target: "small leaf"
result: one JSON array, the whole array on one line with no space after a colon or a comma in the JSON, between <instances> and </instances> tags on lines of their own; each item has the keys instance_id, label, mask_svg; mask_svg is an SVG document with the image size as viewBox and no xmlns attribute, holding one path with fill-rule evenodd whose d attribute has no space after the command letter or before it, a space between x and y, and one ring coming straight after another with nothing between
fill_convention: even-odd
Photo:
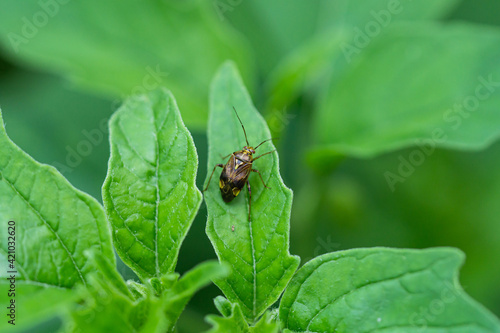
<instances>
[{"instance_id":1,"label":"small leaf","mask_svg":"<svg viewBox=\"0 0 500 333\"><path fill-rule=\"evenodd\" d=\"M10 271L16 271L16 293L19 298L18 318L24 318L22 323L27 324L28 318L38 318L49 315L51 309L55 309L73 297L68 290L78 285L87 285L86 275L94 268L87 261L83 251L96 251L115 265L115 259L111 243L111 236L102 208L97 201L88 195L77 190L53 167L36 162L12 142L7 135L2 121L0 118L0 218L2 225L0 229L0 259L5 268L1 272L2 285L6 285L6 278L11 275ZM7 267L9 256L8 241L15 241L15 267ZM0 298L0 305L9 302L10 296L2 292ZM50 303L45 307L34 306L41 298ZM15 229L8 229L8 221L15 221ZM15 231L14 239L8 239L8 231Z\"/></svg>"},{"instance_id":2,"label":"small leaf","mask_svg":"<svg viewBox=\"0 0 500 333\"><path fill-rule=\"evenodd\" d=\"M367 157L408 146L423 144L446 148L479 150L487 146L500 136L500 113L496 111L500 102L500 66L497 60L500 56L500 52L497 46L500 42L500 34L497 29L466 25L394 24L387 28L384 34L366 48L361 56L357 58L343 75L330 86L325 102L319 108L315 118L316 140L320 151L330 150L332 156L345 155Z\"/></svg>"},{"instance_id":3,"label":"small leaf","mask_svg":"<svg viewBox=\"0 0 500 333\"><path fill-rule=\"evenodd\" d=\"M210 283L217 278L222 278L228 275L229 271L229 268L214 261L209 261L198 265L183 275L171 289L166 292L163 298L164 310L168 323L168 329L172 331L178 319L188 302L196 292Z\"/></svg>"},{"instance_id":4,"label":"small leaf","mask_svg":"<svg viewBox=\"0 0 500 333\"><path fill-rule=\"evenodd\" d=\"M121 293L131 299L134 299L134 296L117 270L116 265L112 264L107 260L101 256L94 253L95 252L86 251L85 254L89 261L95 265L96 269L99 274L102 274L108 286L112 286L118 293Z\"/></svg>"},{"instance_id":5,"label":"small leaf","mask_svg":"<svg viewBox=\"0 0 500 333\"><path fill-rule=\"evenodd\" d=\"M249 181L252 187L251 209L251 222L248 221L249 201L246 189L230 203L225 203L222 199L218 186L219 170L215 173L205 196L208 212L207 233L220 260L230 265L232 272L228 278L215 281L230 302L240 304L243 315L251 322L255 322L265 310L277 300L299 264L299 258L288 253L289 235L289 224L292 196L292 191L284 185L279 172L279 163L277 154L273 153L263 157L254 163L253 167L260 171L264 181L271 189L264 188L259 176L255 174L249 176ZM215 163L223 163L220 157L241 149L246 145L244 135L233 108L235 107L245 127L249 142L255 147L260 142L270 138L269 130L264 120L252 105L250 98L233 64L228 62L221 67L212 84L211 90L209 124L208 130L209 152L207 182ZM275 148L270 141L258 148L257 154L269 152Z\"/></svg>"},{"instance_id":6,"label":"small leaf","mask_svg":"<svg viewBox=\"0 0 500 333\"><path fill-rule=\"evenodd\" d=\"M141 297L134 301L124 292L122 287L117 287L113 281L114 277L109 275L94 274L90 278L92 282L86 292L85 303L76 311L72 312L73 325L71 330L79 332L142 332L146 333L153 332L171 332L180 314L193 294L217 277L223 277L229 270L216 262L206 262L194 268L173 284L172 288L164 292L160 297L156 296L152 287L144 289L139 287Z\"/></svg>"},{"instance_id":7,"label":"small leaf","mask_svg":"<svg viewBox=\"0 0 500 333\"><path fill-rule=\"evenodd\" d=\"M214 327L205 333L223 333L227 332L244 333L278 333L279 329L279 325L275 318L272 316L270 311L266 311L255 326L250 327L245 320L244 316L239 305L240 304L230 304L231 308L229 314L222 317L214 315L208 315L205 320Z\"/></svg>"},{"instance_id":8,"label":"small leaf","mask_svg":"<svg viewBox=\"0 0 500 333\"><path fill-rule=\"evenodd\" d=\"M260 72L266 74L271 70L281 58L313 35L318 24L318 19L324 6L323 1L319 0L310 0L306 2L299 0L286 0L286 11L282 1L259 0L247 1L233 1L217 0L213 2L217 13L222 20L227 17L229 22L246 37L251 44L260 68Z\"/></svg>"},{"instance_id":9,"label":"small leaf","mask_svg":"<svg viewBox=\"0 0 500 333\"><path fill-rule=\"evenodd\" d=\"M285 332L419 332L427 331L438 332L500 332L500 322L482 306L470 298L461 288L458 281L458 269L465 259L461 251L450 248L439 248L423 250L414 250L378 248L341 251L320 256L312 260L297 271L282 299L280 306L280 320Z\"/></svg>"},{"instance_id":10,"label":"small leaf","mask_svg":"<svg viewBox=\"0 0 500 333\"><path fill-rule=\"evenodd\" d=\"M385 0L367 0L361 5L355 1L349 0L337 0L339 1L323 2L318 8L318 18L319 28L316 34L287 55L271 73L266 84L269 98L267 109L285 109L304 89L319 81L319 87L314 86L315 93L330 80L335 80L354 58L360 54L371 43L392 24L403 21L424 21L438 18L443 16L458 3L458 0L433 0L413 1L409 0L389 2ZM374 35L373 30L380 32Z\"/></svg>"},{"instance_id":11,"label":"small leaf","mask_svg":"<svg viewBox=\"0 0 500 333\"><path fill-rule=\"evenodd\" d=\"M147 296L148 292L148 287L140 283L130 280L129 279L126 283L128 288L132 294L135 299L143 298Z\"/></svg>"},{"instance_id":12,"label":"small leaf","mask_svg":"<svg viewBox=\"0 0 500 333\"><path fill-rule=\"evenodd\" d=\"M32 282L28 283L23 280L16 280L15 285L15 297L9 297L8 292L10 289L10 281L2 276L0 283L0 304L3 314L0 324L0 331L5 332L9 332L14 327L21 330L28 327L57 315L64 315L72 302L77 299L77 293L70 289L47 285L37 285ZM15 317L10 317L11 300L15 301L14 305ZM15 326L7 322L14 319ZM0 259L5 259L0 255ZM43 301L43 306L40 305Z\"/></svg>"},{"instance_id":13,"label":"small leaf","mask_svg":"<svg viewBox=\"0 0 500 333\"><path fill-rule=\"evenodd\" d=\"M134 270L143 281L152 277L159 277L174 270L181 244L198 210L201 200L201 194L194 184L197 171L197 154L191 135L184 125L172 93L162 89L147 94L130 98L113 116L110 122L111 155L106 179L103 188L103 202L113 230L113 237L116 249L122 260Z\"/></svg>"}]
</instances>

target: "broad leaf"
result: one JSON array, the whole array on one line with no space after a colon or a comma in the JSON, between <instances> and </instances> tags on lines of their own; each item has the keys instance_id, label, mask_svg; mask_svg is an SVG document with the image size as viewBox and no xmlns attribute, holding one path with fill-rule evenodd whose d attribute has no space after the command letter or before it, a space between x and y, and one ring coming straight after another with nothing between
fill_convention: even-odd
<instances>
[{"instance_id":1,"label":"broad leaf","mask_svg":"<svg viewBox=\"0 0 500 333\"><path fill-rule=\"evenodd\" d=\"M0 257L5 268L1 273L2 286L9 286L6 277L11 275L10 271L16 271L16 293L19 298L18 318L24 318L22 323L27 324L30 319L39 317L58 307L58 302L65 303L72 297L67 290L79 285L87 285L86 275L94 269L82 253L86 250L98 252L114 264L115 260L111 242L111 236L102 208L95 199L77 190L52 167L38 163L20 149L8 138L2 121L0 119L0 218L2 225L0 232ZM8 252L8 234L8 221L15 221L15 267L7 266ZM10 299L6 293L1 293L0 300L1 305L8 303ZM42 307L36 305L40 301L40 297L48 301L50 305Z\"/></svg>"},{"instance_id":2,"label":"broad leaf","mask_svg":"<svg viewBox=\"0 0 500 333\"><path fill-rule=\"evenodd\" d=\"M315 122L316 141L320 145L318 155L336 155L341 154L367 157L406 146L423 145L461 149L482 149L500 136L500 115L497 111L500 100L500 66L497 60L500 55L500 32L494 29L473 27L468 25L452 25L448 26L407 24L392 26L357 58L343 77L331 85L325 101L319 108Z\"/></svg>"},{"instance_id":3,"label":"broad leaf","mask_svg":"<svg viewBox=\"0 0 500 333\"><path fill-rule=\"evenodd\" d=\"M178 99L187 123L194 126L203 127L206 121L207 87L216 68L227 58L235 59L250 75L248 50L241 37L235 34L229 26L216 18L211 3L203 1L162 1L148 0L142 1L126 0L119 2L106 2L94 0L82 1L58 1L41 3L36 0L27 0L22 3L13 1L3 1L0 13L0 39L4 49L19 60L69 77L86 87L119 97L146 92L160 86L168 86Z\"/></svg>"},{"instance_id":4,"label":"broad leaf","mask_svg":"<svg viewBox=\"0 0 500 333\"><path fill-rule=\"evenodd\" d=\"M217 14L221 20L227 20L247 37L252 46L261 71L265 76L280 60L284 56L300 45L314 34L318 24L318 14L323 9L324 1L316 0L303 1L299 0L289 0L285 2L280 0L255 0L251 1L235 0L230 1L224 0L213 0L213 4Z\"/></svg>"},{"instance_id":5,"label":"broad leaf","mask_svg":"<svg viewBox=\"0 0 500 333\"><path fill-rule=\"evenodd\" d=\"M110 122L111 155L106 179L103 188L103 200L107 215L112 227L115 247L122 260L127 264L144 280L153 277L159 277L174 270L181 244L198 210L201 200L201 195L195 184L198 163L196 150L191 135L184 125L175 101L171 93L162 89L147 94L130 98L113 116Z\"/></svg>"},{"instance_id":6,"label":"broad leaf","mask_svg":"<svg viewBox=\"0 0 500 333\"><path fill-rule=\"evenodd\" d=\"M403 250L384 248L370 248L342 251L328 254L315 258L302 267L293 278L282 299L280 306L280 322L286 332L420 332L427 330L434 332L500 332L500 322L484 308L469 297L461 288L458 281L458 269L464 261L463 252L450 248L439 248L423 250Z\"/></svg>"},{"instance_id":7,"label":"broad leaf","mask_svg":"<svg viewBox=\"0 0 500 333\"><path fill-rule=\"evenodd\" d=\"M376 0L366 0L361 4L355 0L340 0L333 2L327 2L323 3L319 24L324 29L335 27L347 30L351 30L354 35L357 30L367 31L372 34L377 31L376 26L381 30L398 21L422 21L436 19L445 15L459 3L459 0L423 0L416 2L412 0L400 0L396 1Z\"/></svg>"},{"instance_id":8,"label":"broad leaf","mask_svg":"<svg viewBox=\"0 0 500 333\"><path fill-rule=\"evenodd\" d=\"M434 19L441 17L457 4L458 0L427 0L417 1L405 0L401 1L373 0L364 0L362 4L352 0L341 0L337 1L323 2L318 6L317 33L297 48L281 61L268 78L267 88L269 99L267 109L283 109L307 87L315 83L320 86L313 86L315 93L331 80L335 80L354 58L363 52L366 47L380 36L385 30L396 22L407 21L422 21Z\"/></svg>"},{"instance_id":9,"label":"broad leaf","mask_svg":"<svg viewBox=\"0 0 500 333\"><path fill-rule=\"evenodd\" d=\"M299 258L290 255L288 251L290 214L293 192L284 185L279 172L279 161L276 152L258 159L252 167L259 170L265 183L271 189L265 189L258 174L250 174L249 181L252 187L251 210L251 223L248 219L249 199L246 188L230 203L224 203L219 190L219 181L220 169L215 172L205 196L208 212L208 218L206 231L221 262L229 264L232 269L231 275L225 279L215 281L230 301L240 305L242 312L249 321L253 322L272 304L277 300L298 266ZM254 147L262 141L270 138L269 130L264 120L253 106L248 94L242 83L235 67L232 63L226 63L221 67L212 84L210 100L210 111L208 132L209 148L207 183L214 165L218 163L226 163L220 157L241 149L246 144L242 129L232 107L236 108L245 127L249 142ZM258 148L256 155L274 150L272 142L268 141Z\"/></svg>"}]
</instances>

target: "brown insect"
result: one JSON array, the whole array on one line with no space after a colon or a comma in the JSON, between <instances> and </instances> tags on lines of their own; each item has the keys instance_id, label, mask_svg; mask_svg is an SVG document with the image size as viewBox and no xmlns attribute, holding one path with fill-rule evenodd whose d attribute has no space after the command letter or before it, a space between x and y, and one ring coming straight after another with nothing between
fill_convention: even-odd
<instances>
[{"instance_id":1,"label":"brown insect","mask_svg":"<svg viewBox=\"0 0 500 333\"><path fill-rule=\"evenodd\" d=\"M263 156L273 153L275 150L264 153L254 158L255 150L264 143L273 139L273 138L265 140L255 147L255 148L249 145L245 129L234 107L233 108L242 127L247 145L243 147L244 148L222 158L224 159L230 156L230 157L226 164L217 164L215 165L206 187L203 191L207 190L213 175L217 167L221 167L223 169L220 176L219 186L223 200L227 203L231 202L241 191L244 185L247 184L249 196L249 207L248 220L251 221L251 187L248 179L251 172L258 173L265 188L270 189L264 182L261 173L256 169L252 169L252 163L256 160Z\"/></svg>"}]
</instances>

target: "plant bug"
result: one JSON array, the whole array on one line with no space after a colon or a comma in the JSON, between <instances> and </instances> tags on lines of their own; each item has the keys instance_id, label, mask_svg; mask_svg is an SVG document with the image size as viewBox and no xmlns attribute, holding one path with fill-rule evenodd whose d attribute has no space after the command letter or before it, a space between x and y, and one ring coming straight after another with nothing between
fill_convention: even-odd
<instances>
[{"instance_id":1,"label":"plant bug","mask_svg":"<svg viewBox=\"0 0 500 333\"><path fill-rule=\"evenodd\" d=\"M230 156L230 157L226 164L215 164L207 185L203 191L207 190L213 175L217 167L223 168L219 181L219 186L222 198L227 203L231 202L241 191L246 183L249 195L249 207L248 220L251 221L251 187L248 179L251 172L258 173L265 188L270 189L265 183L260 172L252 167L253 162L263 156L273 153L275 150L264 153L254 158L255 150L264 143L274 139L272 138L263 141L254 148L249 144L244 126L235 108L233 108L242 127L247 146L244 146L242 150L236 151L222 158L224 159Z\"/></svg>"}]
</instances>

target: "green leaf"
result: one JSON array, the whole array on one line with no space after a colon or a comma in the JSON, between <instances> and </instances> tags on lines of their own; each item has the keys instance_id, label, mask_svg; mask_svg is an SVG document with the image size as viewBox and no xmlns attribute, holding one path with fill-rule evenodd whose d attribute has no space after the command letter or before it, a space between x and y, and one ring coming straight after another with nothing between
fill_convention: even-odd
<instances>
[{"instance_id":1,"label":"green leaf","mask_svg":"<svg viewBox=\"0 0 500 333\"><path fill-rule=\"evenodd\" d=\"M204 1L161 1L149 0L143 1L125 0L119 3L91 0L83 2L75 1L57 1L40 3L36 0L28 0L22 4L11 1L3 1L0 16L0 40L5 50L18 60L71 78L86 87L118 97L145 92L160 86L168 86L178 99L187 123L202 128L206 122L207 87L214 72L221 62L228 58L236 60L244 69L247 77L251 77L249 52L242 38L227 25L216 17L211 3Z\"/></svg>"},{"instance_id":2,"label":"green leaf","mask_svg":"<svg viewBox=\"0 0 500 333\"><path fill-rule=\"evenodd\" d=\"M278 333L279 329L278 323L272 315L270 311L266 311L259 321L257 322L255 326L250 327L247 323L239 305L240 304L231 304L226 300L230 306L230 313L222 317L214 315L210 315L206 316L206 321L213 326L207 333L223 333L227 332L244 333Z\"/></svg>"},{"instance_id":3,"label":"green leaf","mask_svg":"<svg viewBox=\"0 0 500 333\"><path fill-rule=\"evenodd\" d=\"M335 80L356 55L363 52L364 48L378 38L385 30L396 22L407 21L422 21L435 19L441 17L457 4L457 0L392 1L382 0L366 0L362 4L351 0L341 0L339 1L323 2L318 8L317 33L286 56L271 73L266 84L269 98L267 108L281 110L291 103L306 88L313 88L315 93L330 80Z\"/></svg>"},{"instance_id":4,"label":"green leaf","mask_svg":"<svg viewBox=\"0 0 500 333\"><path fill-rule=\"evenodd\" d=\"M76 188L83 191L100 201L102 181L106 172L106 162L109 155L109 148L107 140L107 121L115 107L101 97L92 97L85 93L77 91L64 79L38 72L17 69L0 76L1 105L4 110L4 121L8 126L10 139L37 161L49 164L57 168L68 181Z\"/></svg>"},{"instance_id":5,"label":"green leaf","mask_svg":"<svg viewBox=\"0 0 500 333\"><path fill-rule=\"evenodd\" d=\"M217 296L214 300L214 304L217 309L224 317L228 317L231 316L233 305L232 303L228 301L225 297L221 296Z\"/></svg>"},{"instance_id":6,"label":"green leaf","mask_svg":"<svg viewBox=\"0 0 500 333\"><path fill-rule=\"evenodd\" d=\"M98 252L114 264L115 259L111 243L111 236L102 208L96 200L71 186L66 179L52 167L38 163L13 143L6 134L2 119L0 121L0 218L2 225L0 232L0 258L5 268L0 274L2 285L8 286L6 278L11 275L10 271L15 271L17 290L19 316L23 319L21 324L28 324L28 320L48 315L51 309L55 309L67 303L68 299L73 297L68 290L78 285L87 285L86 275L94 269L87 261L83 253L85 250ZM8 221L15 221L15 239L15 268L7 267L8 251L8 232ZM2 305L10 301L10 297L2 291L0 299ZM51 303L45 307L35 306L41 297Z\"/></svg>"},{"instance_id":7,"label":"green leaf","mask_svg":"<svg viewBox=\"0 0 500 333\"><path fill-rule=\"evenodd\" d=\"M368 248L343 251L323 255L312 260L302 267L293 278L282 299L280 306L280 320L285 332L418 332L426 331L439 332L500 332L500 321L478 303L471 299L460 287L458 279L458 269L463 264L464 256L461 251L451 248L438 248L423 250L415 250L380 248Z\"/></svg>"},{"instance_id":8,"label":"green leaf","mask_svg":"<svg viewBox=\"0 0 500 333\"><path fill-rule=\"evenodd\" d=\"M147 293L147 287L141 283L130 280L129 280L126 282L129 289L133 295L135 299L139 298L144 297Z\"/></svg>"},{"instance_id":9,"label":"green leaf","mask_svg":"<svg viewBox=\"0 0 500 333\"><path fill-rule=\"evenodd\" d=\"M396 1L378 0L369 0L365 1L361 4L354 0L340 0L333 2L327 2L323 4L320 23L322 28L326 29L334 27L351 30L353 34L357 33L352 28L358 28L364 31L368 30L373 33L378 30L374 27L378 25L381 30L398 21L423 21L441 18L452 10L461 1L457 0L423 0L416 2L412 0L400 0Z\"/></svg>"},{"instance_id":10,"label":"green leaf","mask_svg":"<svg viewBox=\"0 0 500 333\"><path fill-rule=\"evenodd\" d=\"M153 288L134 283L135 287L141 289L142 293L130 291L114 266L101 257L88 253L89 260L97 269L95 273L89 274L88 278L90 282L87 288L81 291L81 300L79 306L71 312L71 321L66 323L66 329L70 332L144 332L165 332L168 324L163 311L162 303L159 298L155 296Z\"/></svg>"},{"instance_id":11,"label":"green leaf","mask_svg":"<svg viewBox=\"0 0 500 333\"><path fill-rule=\"evenodd\" d=\"M335 228L327 231L343 242L342 247L353 247L357 244L383 244L399 248L408 244L418 248L437 246L444 244L454 244L467 254L467 262L460 274L460 280L470 294L498 316L500 312L499 296L500 292L500 263L498 259L500 244L497 240L500 233L500 224L498 220L500 213L500 177L496 177L500 160L500 140L482 152L465 152L437 149L419 166L410 166L409 158L418 148L410 148L366 160L349 159L337 171L345 174L344 181L331 181L328 186L330 198L338 197L327 204L335 209L325 210L315 219L324 223L328 221ZM310 228L310 219L294 220L295 226L305 224ZM401 180L394 184L389 181L388 174L399 176ZM355 213L348 216L338 211L352 209ZM353 227L364 232L353 233Z\"/></svg>"},{"instance_id":12,"label":"green leaf","mask_svg":"<svg viewBox=\"0 0 500 333\"><path fill-rule=\"evenodd\" d=\"M143 289L142 296L136 300L131 299L129 292L123 292L123 288L117 286L114 280L113 274L94 275L90 277L92 282L87 291L84 304L72 314L73 321L69 331L82 332L92 331L97 332L172 332L179 316L194 293L209 283L215 278L220 278L227 274L228 269L215 262L207 262L199 265L187 273L177 281L169 281L170 289L165 289L163 294L157 298L152 287ZM113 318L112 322L108 318Z\"/></svg>"},{"instance_id":13,"label":"green leaf","mask_svg":"<svg viewBox=\"0 0 500 333\"><path fill-rule=\"evenodd\" d=\"M110 262L101 256L96 254L93 252L86 251L85 254L90 262L94 264L98 272L103 275L103 277L106 281L106 285L111 286L115 289L117 293L121 293L131 299L135 299L132 293L119 273L115 264Z\"/></svg>"},{"instance_id":14,"label":"green leaf","mask_svg":"<svg viewBox=\"0 0 500 333\"><path fill-rule=\"evenodd\" d=\"M174 270L181 244L198 210L201 200L201 194L195 184L198 160L196 150L191 135L184 125L174 98L170 92L162 88L147 94L130 98L113 116L110 122L111 155L106 179L103 188L103 200L107 215L112 227L115 247L122 260L134 270L143 281L152 277L160 277Z\"/></svg>"},{"instance_id":15,"label":"green leaf","mask_svg":"<svg viewBox=\"0 0 500 333\"><path fill-rule=\"evenodd\" d=\"M344 41L348 39L348 34L341 30L339 31L324 33L312 39L283 59L269 76L265 86L268 98L266 108L270 111L286 109L287 106L302 93L306 86L310 86L321 77L327 75L333 59L341 53L340 44Z\"/></svg>"},{"instance_id":16,"label":"green leaf","mask_svg":"<svg viewBox=\"0 0 500 333\"><path fill-rule=\"evenodd\" d=\"M224 203L219 190L218 181L220 171L216 172L205 195L208 210L207 233L221 262L229 264L232 269L231 275L225 279L214 281L231 302L239 304L244 315L250 322L255 322L262 313L277 300L299 264L299 258L288 253L289 235L289 223L292 198L292 191L284 185L279 172L279 161L276 152L263 157L254 163L253 167L259 170L265 183L271 188L265 189L258 175L250 175L249 180L252 187L251 210L251 222L248 221L249 203L246 189L230 203ZM246 144L242 129L233 109L235 107L245 127L249 142L254 146L271 137L266 123L254 107L234 65L229 62L221 67L212 84L210 100L210 111L208 132L209 148L207 183L212 169L216 163L224 162L220 157L241 149ZM269 140L259 148L257 154L273 151L274 147Z\"/></svg>"},{"instance_id":17,"label":"green leaf","mask_svg":"<svg viewBox=\"0 0 500 333\"><path fill-rule=\"evenodd\" d=\"M279 331L279 324L277 320L277 312L273 311L274 312L267 311L261 318L254 327L250 327L250 332L253 333L278 333Z\"/></svg>"},{"instance_id":18,"label":"green leaf","mask_svg":"<svg viewBox=\"0 0 500 333\"><path fill-rule=\"evenodd\" d=\"M398 20L414 20L440 17L456 4L459 0L425 0L419 1L405 0L390 2L386 0L367 0L360 4L356 1L348 0L329 1L313 0L306 1L292 0L286 1L286 10L284 10L284 1L274 0L235 1L217 0L212 3L221 21L227 19L247 37L253 47L261 71L265 76L278 65L283 58L299 49L305 49L309 41L326 30L345 30L352 32L355 27L363 29L367 22L381 20L389 20L389 24ZM394 10L390 3L396 3ZM393 13L388 12L390 7Z\"/></svg>"},{"instance_id":19,"label":"green leaf","mask_svg":"<svg viewBox=\"0 0 500 333\"><path fill-rule=\"evenodd\" d=\"M197 291L210 283L216 278L220 279L228 275L229 271L229 268L214 261L208 261L197 266L188 272L177 281L171 289L166 292L163 298L164 310L168 323L168 329L172 331L180 315L188 302Z\"/></svg>"},{"instance_id":20,"label":"green leaf","mask_svg":"<svg viewBox=\"0 0 500 333\"><path fill-rule=\"evenodd\" d=\"M232 304L231 315L222 317L215 315L208 315L205 320L214 327L206 333L221 333L226 332L245 333L249 333L249 328L244 316L239 305L240 304Z\"/></svg>"},{"instance_id":21,"label":"green leaf","mask_svg":"<svg viewBox=\"0 0 500 333\"><path fill-rule=\"evenodd\" d=\"M81 290L82 300L79 305L71 314L72 321L67 323L67 330L71 332L85 332L89 331L96 332L166 332L168 325L167 319L164 313L164 303L156 296L152 287L129 281L136 288L132 288L135 292L131 292L117 271L115 267L102 257L88 253L89 261L97 268L96 272L89 275L90 284L85 290ZM137 288L142 291L137 293Z\"/></svg>"},{"instance_id":22,"label":"green leaf","mask_svg":"<svg viewBox=\"0 0 500 333\"><path fill-rule=\"evenodd\" d=\"M500 101L500 66L497 61L500 51L497 46L500 42L499 30L467 25L451 25L447 26L433 25L402 24L395 25L368 47L362 55L356 59L343 77L331 85L325 101L320 107L315 120L316 140L319 145L318 150L325 154L325 150L334 155L344 154L362 157L367 157L407 146L428 144L437 147L478 150L487 146L500 135L500 114L496 111Z\"/></svg>"}]
</instances>

